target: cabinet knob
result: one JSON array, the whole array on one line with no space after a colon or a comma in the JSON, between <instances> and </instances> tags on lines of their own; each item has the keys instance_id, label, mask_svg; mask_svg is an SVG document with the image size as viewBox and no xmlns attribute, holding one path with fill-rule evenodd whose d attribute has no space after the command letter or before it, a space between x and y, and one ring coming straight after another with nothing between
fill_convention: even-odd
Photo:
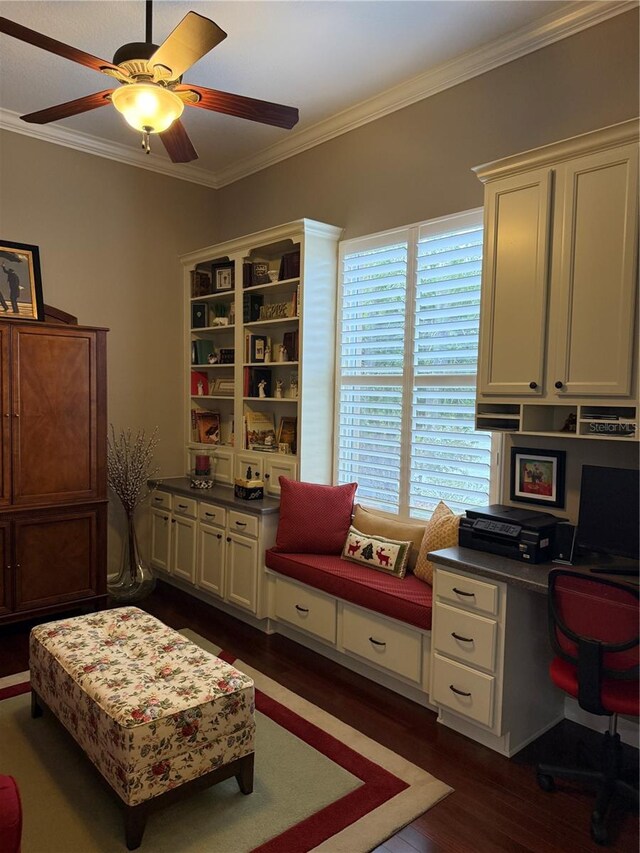
<instances>
[{"instance_id":1,"label":"cabinet knob","mask_svg":"<svg viewBox=\"0 0 640 853\"><path fill-rule=\"evenodd\" d=\"M564 387L564 383L561 381L559 380L554 383L556 389L560 389Z\"/></svg>"},{"instance_id":2,"label":"cabinet knob","mask_svg":"<svg viewBox=\"0 0 640 853\"><path fill-rule=\"evenodd\" d=\"M229 542L231 542L231 540L232 542L231 537L226 537L226 541Z\"/></svg>"},{"instance_id":3,"label":"cabinet knob","mask_svg":"<svg viewBox=\"0 0 640 853\"><path fill-rule=\"evenodd\" d=\"M6 414L5 412L3 416L6 418L9 418L10 417L10 413L7 412Z\"/></svg>"},{"instance_id":4,"label":"cabinet knob","mask_svg":"<svg viewBox=\"0 0 640 853\"><path fill-rule=\"evenodd\" d=\"M534 390L538 387L538 383L534 381L531 381L529 384L530 389Z\"/></svg>"},{"instance_id":5,"label":"cabinet knob","mask_svg":"<svg viewBox=\"0 0 640 853\"><path fill-rule=\"evenodd\" d=\"M173 518L171 521L172 524L175 524L176 522L175 518L174 520Z\"/></svg>"},{"instance_id":6,"label":"cabinet knob","mask_svg":"<svg viewBox=\"0 0 640 853\"><path fill-rule=\"evenodd\" d=\"M17 413L14 413L14 417L19 418L20 416L19 412L15 412Z\"/></svg>"},{"instance_id":7,"label":"cabinet knob","mask_svg":"<svg viewBox=\"0 0 640 853\"><path fill-rule=\"evenodd\" d=\"M270 479L270 473L269 475L268 473L264 475L264 479L266 480Z\"/></svg>"},{"instance_id":8,"label":"cabinet knob","mask_svg":"<svg viewBox=\"0 0 640 853\"><path fill-rule=\"evenodd\" d=\"M219 540L222 539L222 534L216 534L216 535Z\"/></svg>"},{"instance_id":9,"label":"cabinet knob","mask_svg":"<svg viewBox=\"0 0 640 853\"><path fill-rule=\"evenodd\" d=\"M168 521L169 519L169 517L168 516L164 516L163 519L163 520Z\"/></svg>"}]
</instances>

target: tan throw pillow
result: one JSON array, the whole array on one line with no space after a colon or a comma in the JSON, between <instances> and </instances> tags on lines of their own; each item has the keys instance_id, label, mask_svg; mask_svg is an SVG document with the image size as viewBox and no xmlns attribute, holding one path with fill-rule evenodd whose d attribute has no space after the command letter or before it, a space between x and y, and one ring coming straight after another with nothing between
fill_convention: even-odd
<instances>
[{"instance_id":1,"label":"tan throw pillow","mask_svg":"<svg viewBox=\"0 0 640 853\"><path fill-rule=\"evenodd\" d=\"M407 569L409 572L414 570L426 528L424 522L420 523L402 522L387 518L357 504L353 520L353 526L363 533L385 537L398 541L410 541L410 546Z\"/></svg>"},{"instance_id":2,"label":"tan throw pillow","mask_svg":"<svg viewBox=\"0 0 640 853\"><path fill-rule=\"evenodd\" d=\"M433 581L433 565L427 558L428 553L437 550L458 545L458 533L461 516L455 515L444 502L440 501L427 524L425 533L414 571L415 576L421 580L431 585Z\"/></svg>"},{"instance_id":3,"label":"tan throw pillow","mask_svg":"<svg viewBox=\"0 0 640 853\"><path fill-rule=\"evenodd\" d=\"M378 536L367 536L352 526L349 531L342 553L342 558L401 578L405 576L410 542L408 541L397 541Z\"/></svg>"}]
</instances>

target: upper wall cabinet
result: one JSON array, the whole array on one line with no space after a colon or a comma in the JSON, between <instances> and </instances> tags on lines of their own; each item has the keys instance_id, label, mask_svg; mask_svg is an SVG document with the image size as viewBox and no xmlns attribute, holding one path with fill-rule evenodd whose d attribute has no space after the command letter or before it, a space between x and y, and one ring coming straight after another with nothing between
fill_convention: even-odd
<instances>
[{"instance_id":1,"label":"upper wall cabinet","mask_svg":"<svg viewBox=\"0 0 640 853\"><path fill-rule=\"evenodd\" d=\"M637 398L637 354L634 331L637 294L638 176L638 120L633 120L477 168L477 175L485 184L485 234L478 390L478 426L539 433L563 431L580 433L580 414L603 417L608 413L595 410L610 404L611 419L635 421ZM557 411L538 409L534 406L557 407Z\"/></svg>"}]
</instances>

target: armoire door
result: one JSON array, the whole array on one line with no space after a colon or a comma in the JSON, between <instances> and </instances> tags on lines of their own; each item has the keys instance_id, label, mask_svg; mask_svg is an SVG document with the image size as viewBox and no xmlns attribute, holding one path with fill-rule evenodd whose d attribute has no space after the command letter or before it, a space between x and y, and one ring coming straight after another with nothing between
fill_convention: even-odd
<instances>
[{"instance_id":1,"label":"armoire door","mask_svg":"<svg viewBox=\"0 0 640 853\"><path fill-rule=\"evenodd\" d=\"M27 506L99 499L101 473L97 462L105 455L101 446L105 437L99 425L98 407L104 404L98 390L97 336L94 331L71 327L35 326L12 329L12 501L14 506Z\"/></svg>"},{"instance_id":2,"label":"armoire door","mask_svg":"<svg viewBox=\"0 0 640 853\"><path fill-rule=\"evenodd\" d=\"M12 608L12 601L13 597L12 592L12 573L10 543L10 526L9 522L2 522L0 525L0 614L10 612Z\"/></svg>"},{"instance_id":3,"label":"armoire door","mask_svg":"<svg viewBox=\"0 0 640 853\"><path fill-rule=\"evenodd\" d=\"M90 597L99 593L98 566L99 509L78 510L68 509L62 511L23 517L14 521L15 585L14 610L31 610Z\"/></svg>"},{"instance_id":4,"label":"armoire door","mask_svg":"<svg viewBox=\"0 0 640 853\"><path fill-rule=\"evenodd\" d=\"M10 384L10 329L6 327L0 327L0 334L0 506L7 506L11 500L11 405Z\"/></svg>"}]
</instances>

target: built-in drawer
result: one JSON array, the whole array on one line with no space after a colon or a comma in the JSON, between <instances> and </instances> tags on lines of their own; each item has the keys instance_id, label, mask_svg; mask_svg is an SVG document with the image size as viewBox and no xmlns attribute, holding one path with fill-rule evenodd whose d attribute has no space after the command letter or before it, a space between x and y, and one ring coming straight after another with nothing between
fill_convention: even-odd
<instances>
[{"instance_id":1,"label":"built-in drawer","mask_svg":"<svg viewBox=\"0 0 640 853\"><path fill-rule=\"evenodd\" d=\"M171 493L156 489L151 493L150 503L151 507L160 509L171 510Z\"/></svg>"},{"instance_id":2,"label":"built-in drawer","mask_svg":"<svg viewBox=\"0 0 640 853\"><path fill-rule=\"evenodd\" d=\"M418 632L390 622L383 617L367 614L345 603L343 607L342 642L345 650L412 681L420 683L422 670L422 635Z\"/></svg>"},{"instance_id":3,"label":"built-in drawer","mask_svg":"<svg viewBox=\"0 0 640 853\"><path fill-rule=\"evenodd\" d=\"M498 614L499 589L497 585L453 573L437 568L436 581L436 594L438 600L446 600L473 610L481 611L494 615Z\"/></svg>"},{"instance_id":4,"label":"built-in drawer","mask_svg":"<svg viewBox=\"0 0 640 853\"><path fill-rule=\"evenodd\" d=\"M201 522L221 527L225 526L226 520L226 510L223 508L212 504L204 503L199 503L199 518Z\"/></svg>"},{"instance_id":5,"label":"built-in drawer","mask_svg":"<svg viewBox=\"0 0 640 853\"><path fill-rule=\"evenodd\" d=\"M198 504L196 500L178 495L174 495L172 504L173 512L182 515L192 518L197 518Z\"/></svg>"},{"instance_id":6,"label":"built-in drawer","mask_svg":"<svg viewBox=\"0 0 640 853\"><path fill-rule=\"evenodd\" d=\"M241 513L230 509L228 516L228 520L229 530L244 534L256 538L258 537L258 516Z\"/></svg>"},{"instance_id":7,"label":"built-in drawer","mask_svg":"<svg viewBox=\"0 0 640 853\"><path fill-rule=\"evenodd\" d=\"M336 604L335 600L314 589L303 587L280 578L276 578L275 591L275 614L277 618L331 643L335 643L336 637Z\"/></svg>"},{"instance_id":8,"label":"built-in drawer","mask_svg":"<svg viewBox=\"0 0 640 853\"><path fill-rule=\"evenodd\" d=\"M478 666L491 671L495 671L498 626L497 621L438 602L434 610L433 650L456 658L473 666Z\"/></svg>"},{"instance_id":9,"label":"built-in drawer","mask_svg":"<svg viewBox=\"0 0 640 853\"><path fill-rule=\"evenodd\" d=\"M495 677L475 670L463 664L447 659L436 653L433 657L432 690L430 700L439 707L447 708L488 727L493 725Z\"/></svg>"}]
</instances>

